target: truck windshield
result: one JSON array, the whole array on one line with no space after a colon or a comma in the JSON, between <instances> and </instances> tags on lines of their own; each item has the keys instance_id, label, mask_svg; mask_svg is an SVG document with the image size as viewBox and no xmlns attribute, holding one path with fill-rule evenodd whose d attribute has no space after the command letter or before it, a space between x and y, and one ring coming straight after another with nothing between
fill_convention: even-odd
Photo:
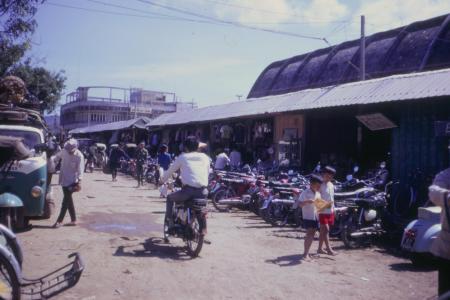
<instances>
[{"instance_id":1,"label":"truck windshield","mask_svg":"<svg viewBox=\"0 0 450 300\"><path fill-rule=\"evenodd\" d=\"M40 143L41 143L41 138L39 134L35 132L28 131L18 130L0 129L0 136L9 136L21 138L23 139L23 143L30 149L34 149L34 146Z\"/></svg>"}]
</instances>

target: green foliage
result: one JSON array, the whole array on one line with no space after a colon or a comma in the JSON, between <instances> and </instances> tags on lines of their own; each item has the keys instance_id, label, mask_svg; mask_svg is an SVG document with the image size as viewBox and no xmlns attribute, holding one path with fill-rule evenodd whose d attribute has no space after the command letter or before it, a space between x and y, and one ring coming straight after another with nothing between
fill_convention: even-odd
<instances>
[{"instance_id":1,"label":"green foliage","mask_svg":"<svg viewBox=\"0 0 450 300\"><path fill-rule=\"evenodd\" d=\"M42 0L0 0L0 74L1 76L5 75L10 68L20 61L30 47L30 39L37 25L35 20L33 18L37 11L38 5L42 3Z\"/></svg>"},{"instance_id":2,"label":"green foliage","mask_svg":"<svg viewBox=\"0 0 450 300\"><path fill-rule=\"evenodd\" d=\"M26 52L31 48L31 38L37 26L34 17L40 4L45 0L0 0L0 77L7 75L14 75L20 77L25 83L29 93L43 103L42 108L50 112L54 110L65 86L66 77L63 71L56 72L52 72L42 67L36 66L32 64L30 59L24 59Z\"/></svg>"},{"instance_id":3,"label":"green foliage","mask_svg":"<svg viewBox=\"0 0 450 300\"><path fill-rule=\"evenodd\" d=\"M43 102L43 108L48 112L52 112L56 107L57 103L60 98L65 87L65 81L66 79L64 71L55 72L51 72L44 68L32 66L29 61L14 67L8 74L17 76L25 82L29 93L36 97L38 100Z\"/></svg>"}]
</instances>

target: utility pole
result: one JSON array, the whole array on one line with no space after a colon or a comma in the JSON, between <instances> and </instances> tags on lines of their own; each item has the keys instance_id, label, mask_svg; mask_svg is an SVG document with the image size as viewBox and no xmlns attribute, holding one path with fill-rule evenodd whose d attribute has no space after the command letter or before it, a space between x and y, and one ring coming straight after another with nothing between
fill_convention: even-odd
<instances>
[{"instance_id":1,"label":"utility pole","mask_svg":"<svg viewBox=\"0 0 450 300\"><path fill-rule=\"evenodd\" d=\"M361 15L361 30L360 49L360 80L365 80L366 75L365 60L365 53L366 49L365 38L365 16L363 15Z\"/></svg>"}]
</instances>

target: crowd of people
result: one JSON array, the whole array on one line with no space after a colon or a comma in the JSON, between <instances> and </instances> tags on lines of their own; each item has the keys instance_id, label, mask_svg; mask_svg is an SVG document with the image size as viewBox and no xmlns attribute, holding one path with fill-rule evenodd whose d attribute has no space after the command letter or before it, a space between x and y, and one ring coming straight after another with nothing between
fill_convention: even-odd
<instances>
[{"instance_id":1,"label":"crowd of people","mask_svg":"<svg viewBox=\"0 0 450 300\"><path fill-rule=\"evenodd\" d=\"M311 261L314 257L310 250L317 231L319 231L319 240L317 250L317 254L337 255L330 245L329 236L329 231L334 222L334 188L333 181L336 171L332 166L322 168L320 174L311 175L309 187L301 193L296 200L296 205L302 208L303 226L306 231L302 260ZM183 144L183 151L177 158L173 160L166 145L161 145L157 158L158 163L164 171L161 182L166 182L174 172L179 172L182 185L181 189L169 195L166 202L166 216L169 226L173 226L172 209L174 203L182 203L192 198L206 198L208 194L207 186L212 161L210 157L200 151L199 142L195 136L188 136ZM450 168L438 174L429 190L429 198L436 205L442 207L441 219L442 231L434 243L432 249L433 254L439 259L439 294L443 294L450 290L450 233L449 229L450 213L449 193L450 189ZM63 149L53 157L53 161L61 161L59 180L64 195L60 213L54 227L60 227L68 209L71 220L67 225L76 225L76 215L73 200L73 193L81 190L81 183L84 171L84 156L77 148L77 143L76 139L70 139L64 145ZM218 170L222 170L229 166L239 166L241 157L237 149L233 149L230 153L226 150L217 152L214 168ZM121 158L130 158L121 145L112 149L109 156L109 165L111 169L113 182L117 180L117 170ZM140 143L135 155L137 170L138 186L142 184L144 165L147 161L149 155L144 143ZM206 226L204 226L202 234L206 234Z\"/></svg>"}]
</instances>

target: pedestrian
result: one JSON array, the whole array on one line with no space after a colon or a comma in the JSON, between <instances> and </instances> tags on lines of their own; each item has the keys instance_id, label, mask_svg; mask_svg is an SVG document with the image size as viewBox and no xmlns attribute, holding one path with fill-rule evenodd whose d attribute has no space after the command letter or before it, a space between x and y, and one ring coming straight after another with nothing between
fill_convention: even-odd
<instances>
[{"instance_id":1,"label":"pedestrian","mask_svg":"<svg viewBox=\"0 0 450 300\"><path fill-rule=\"evenodd\" d=\"M166 144L162 144L160 147L158 157L157 155L157 159L158 165L164 170L162 171L167 171L171 163L171 156L168 152L168 147ZM160 176L163 176L163 174L160 174Z\"/></svg>"},{"instance_id":2,"label":"pedestrian","mask_svg":"<svg viewBox=\"0 0 450 300\"><path fill-rule=\"evenodd\" d=\"M216 159L214 167L215 170L223 170L230 164L230 160L228 156L228 152L226 148L223 152L219 149L218 151L217 149L218 156L217 154Z\"/></svg>"},{"instance_id":3,"label":"pedestrian","mask_svg":"<svg viewBox=\"0 0 450 300\"><path fill-rule=\"evenodd\" d=\"M447 293L450 293L450 216L450 168L448 168L436 175L432 185L429 188L429 198L434 204L442 208L441 213L441 230L438 236L434 241L431 247L431 251L434 256L438 258L438 293L440 297Z\"/></svg>"},{"instance_id":4,"label":"pedestrian","mask_svg":"<svg viewBox=\"0 0 450 300\"><path fill-rule=\"evenodd\" d=\"M119 167L121 158L125 158L129 159L129 157L123 149L125 144L121 143L120 143L118 147L116 147L112 148L109 159L109 161L112 177L112 182L117 181L117 170Z\"/></svg>"},{"instance_id":5,"label":"pedestrian","mask_svg":"<svg viewBox=\"0 0 450 300\"><path fill-rule=\"evenodd\" d=\"M58 228L61 226L67 210L69 210L71 221L68 225L72 226L76 226L76 214L72 194L80 190L81 188L81 184L84 168L84 156L77 148L79 143L74 139L70 139L65 144L63 150L56 154L54 158L55 161L61 161L61 166L59 178L59 183L62 187L64 196L62 201L62 205L60 213L56 222L53 228Z\"/></svg>"},{"instance_id":6,"label":"pedestrian","mask_svg":"<svg viewBox=\"0 0 450 300\"><path fill-rule=\"evenodd\" d=\"M296 205L300 206L302 210L303 224L304 229L306 229L306 235L304 239L304 252L301 259L308 261L310 259L309 252L316 232L319 228L318 223L317 212L316 208L314 204L315 200L320 198L319 190L322 183L323 182L321 177L317 175L312 175L310 181L310 186L301 193L299 197L296 201Z\"/></svg>"},{"instance_id":7,"label":"pedestrian","mask_svg":"<svg viewBox=\"0 0 450 300\"><path fill-rule=\"evenodd\" d=\"M137 150L135 154L136 162L136 167L137 179L138 183L137 188L139 188L144 182L144 168L147 162L148 158L148 152L146 148L145 150L145 142L141 142L139 145Z\"/></svg>"},{"instance_id":8,"label":"pedestrian","mask_svg":"<svg viewBox=\"0 0 450 300\"><path fill-rule=\"evenodd\" d=\"M230 158L229 156L230 162L230 166L233 170L237 170L240 166L242 162L242 159L240 151L239 151L237 146L234 146L230 154Z\"/></svg>"},{"instance_id":9,"label":"pedestrian","mask_svg":"<svg viewBox=\"0 0 450 300\"><path fill-rule=\"evenodd\" d=\"M332 182L333 178L336 173L336 170L330 166L326 166L322 171L323 182L320 187L320 191L321 199L329 203L319 212L319 217L320 229L318 253L323 254L335 255L336 254L331 247L329 241L329 234L330 228L334 223L334 186ZM322 248L325 242L326 252Z\"/></svg>"}]
</instances>

